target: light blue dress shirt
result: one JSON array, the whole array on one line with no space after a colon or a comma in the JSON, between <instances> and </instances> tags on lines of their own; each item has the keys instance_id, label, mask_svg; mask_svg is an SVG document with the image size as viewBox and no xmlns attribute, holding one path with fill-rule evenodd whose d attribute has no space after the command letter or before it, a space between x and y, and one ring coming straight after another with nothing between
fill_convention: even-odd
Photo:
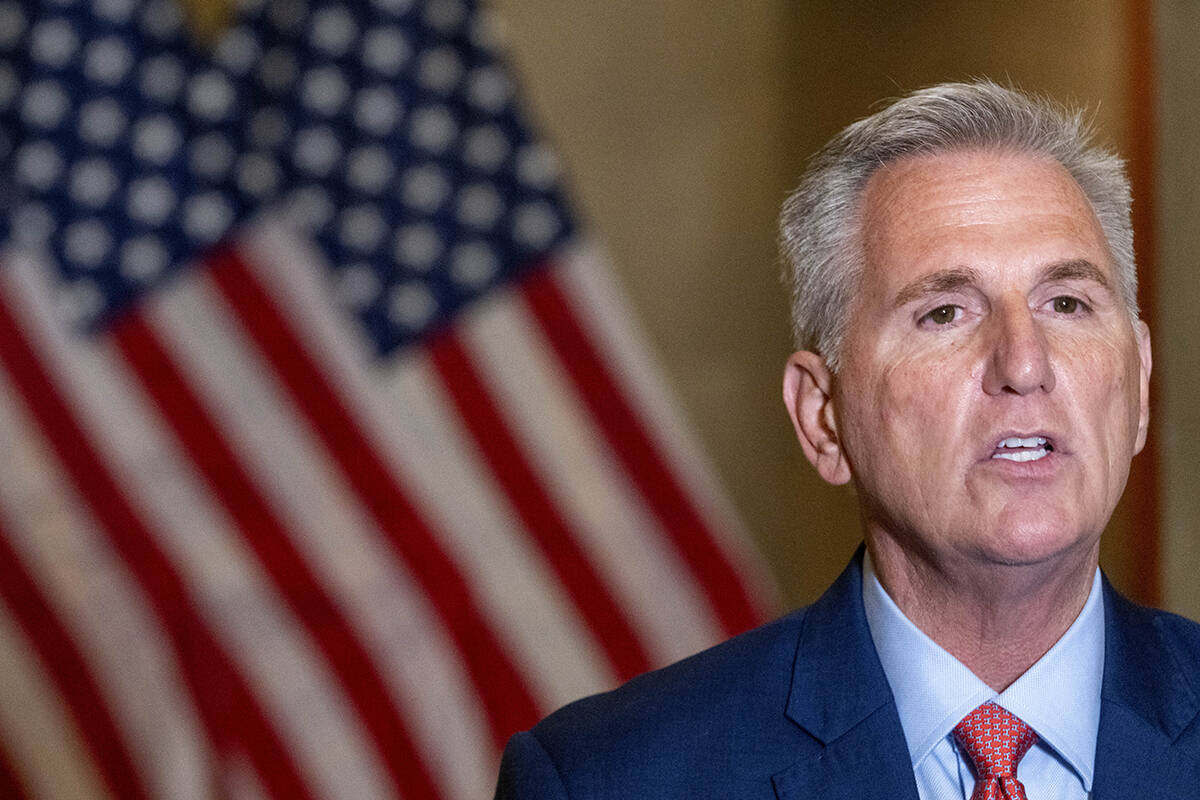
<instances>
[{"instance_id":1,"label":"light blue dress shirt","mask_svg":"<svg viewBox=\"0 0 1200 800\"><path fill-rule=\"evenodd\" d=\"M976 783L972 769L953 739L952 728L972 710L990 699L1019 717L1037 733L1040 739L1019 763L1017 775L1026 788L1029 800L1085 800L1091 794L1100 707L1104 646L1104 605L1098 569L1088 598L1076 621L1047 653L1002 693L997 694L960 662L917 628L900 610L880 584L868 554L864 558L863 599L870 632L897 705L921 800L969 800Z\"/></svg>"}]
</instances>

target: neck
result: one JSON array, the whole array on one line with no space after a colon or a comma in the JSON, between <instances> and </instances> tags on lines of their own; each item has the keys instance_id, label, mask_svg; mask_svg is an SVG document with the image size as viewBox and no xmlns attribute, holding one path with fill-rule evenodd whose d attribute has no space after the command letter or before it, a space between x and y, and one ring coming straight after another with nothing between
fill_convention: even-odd
<instances>
[{"instance_id":1,"label":"neck","mask_svg":"<svg viewBox=\"0 0 1200 800\"><path fill-rule=\"evenodd\" d=\"M1048 560L1031 564L986 563L954 558L938 560L924 558L907 551L887 536L868 537L868 547L877 578L902 612L920 629L996 691L1003 691L1043 656L1069 628L1088 599L1098 559L1098 543L1085 552L1063 554Z\"/></svg>"}]
</instances>

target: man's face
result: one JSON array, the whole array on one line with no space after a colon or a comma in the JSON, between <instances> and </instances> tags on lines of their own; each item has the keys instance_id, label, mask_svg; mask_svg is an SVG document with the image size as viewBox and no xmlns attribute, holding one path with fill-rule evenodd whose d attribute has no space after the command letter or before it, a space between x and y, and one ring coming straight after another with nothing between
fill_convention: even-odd
<instances>
[{"instance_id":1,"label":"man's face","mask_svg":"<svg viewBox=\"0 0 1200 800\"><path fill-rule=\"evenodd\" d=\"M945 563L950 559L1013 564L1042 562L1064 554L1093 552L1126 482L1131 458L1144 444L1150 353L1145 326L1131 321L1118 290L1115 269L1098 222L1079 187L1059 165L1022 155L974 151L904 159L876 173L865 190L862 224L865 266L843 351L843 366L832 385L832 416L839 445L862 498L869 536L888 536L906 552Z\"/></svg>"}]
</instances>

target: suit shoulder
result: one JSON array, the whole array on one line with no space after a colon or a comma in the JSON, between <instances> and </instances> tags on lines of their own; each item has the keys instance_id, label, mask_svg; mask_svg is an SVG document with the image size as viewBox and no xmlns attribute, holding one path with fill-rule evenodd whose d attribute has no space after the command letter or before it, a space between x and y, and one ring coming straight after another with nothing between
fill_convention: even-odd
<instances>
[{"instance_id":1,"label":"suit shoulder","mask_svg":"<svg viewBox=\"0 0 1200 800\"><path fill-rule=\"evenodd\" d=\"M776 726L784 740L799 732L782 714L790 687L797 644L806 612L800 610L663 668L636 677L616 689L573 702L547 717L530 731L561 773L582 779L594 770L604 770L610 780L615 765L632 772L648 765L708 758L710 763L694 765L702 773L721 761L745 766L772 757L770 753L745 754L749 742L780 741L780 736L762 736L764 727ZM630 785L653 786L653 776L640 776L637 780L651 782Z\"/></svg>"},{"instance_id":2,"label":"suit shoulder","mask_svg":"<svg viewBox=\"0 0 1200 800\"><path fill-rule=\"evenodd\" d=\"M1200 624L1188 618L1165 611L1148 609L1152 616L1156 627L1168 644L1181 672L1188 676L1194 687L1200 680Z\"/></svg>"}]
</instances>

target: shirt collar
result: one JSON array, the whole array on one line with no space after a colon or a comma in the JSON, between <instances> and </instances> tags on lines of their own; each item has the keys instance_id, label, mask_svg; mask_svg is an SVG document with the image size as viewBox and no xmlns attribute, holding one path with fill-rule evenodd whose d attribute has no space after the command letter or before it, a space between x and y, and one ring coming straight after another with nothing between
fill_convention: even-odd
<instances>
[{"instance_id":1,"label":"shirt collar","mask_svg":"<svg viewBox=\"0 0 1200 800\"><path fill-rule=\"evenodd\" d=\"M1079 775L1086 792L1091 790L1099 719L1104 647L1104 613L1100 574L1097 569L1087 602L1074 622L1054 646L999 696L970 670L916 627L889 597L876 576L869 554L863 555L863 601L871 636L892 691L914 768L973 709L991 699L1018 716L1037 732L1040 738Z\"/></svg>"}]
</instances>

